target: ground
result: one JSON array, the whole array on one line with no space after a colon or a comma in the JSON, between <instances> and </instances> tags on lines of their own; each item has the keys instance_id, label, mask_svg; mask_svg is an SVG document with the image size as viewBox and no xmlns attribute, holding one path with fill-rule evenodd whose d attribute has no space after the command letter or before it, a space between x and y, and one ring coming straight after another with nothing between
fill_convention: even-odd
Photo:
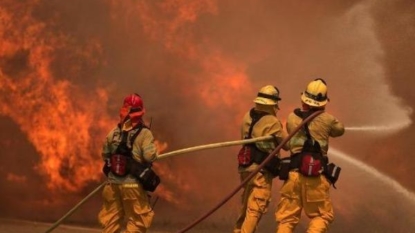
<instances>
[{"instance_id":1,"label":"ground","mask_svg":"<svg viewBox=\"0 0 415 233\"><path fill-rule=\"evenodd\" d=\"M53 224L24 221L18 220L0 219L0 233L43 233L50 229ZM101 231L99 229L87 228L65 225L61 225L56 228L51 232L56 233L97 233Z\"/></svg>"},{"instance_id":2,"label":"ground","mask_svg":"<svg viewBox=\"0 0 415 233\"><path fill-rule=\"evenodd\" d=\"M42 223L30 221L17 220L7 219L0 219L0 233L44 233L52 227L53 223ZM77 226L61 224L57 228L53 229L51 233L101 233L100 229L94 228L81 227ZM203 233L214 232L218 233L223 232L227 232L211 226L209 227L203 227L203 229L197 228L191 230L192 232L197 233ZM150 229L148 233L167 233L173 231L169 231L158 229L157 228L159 227L155 227L156 229Z\"/></svg>"}]
</instances>

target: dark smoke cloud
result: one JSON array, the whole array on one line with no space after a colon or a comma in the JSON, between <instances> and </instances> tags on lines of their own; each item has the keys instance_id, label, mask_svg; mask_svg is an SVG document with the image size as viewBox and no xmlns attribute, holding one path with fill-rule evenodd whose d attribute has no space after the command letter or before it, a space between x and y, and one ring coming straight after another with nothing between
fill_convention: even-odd
<instances>
[{"instance_id":1,"label":"dark smoke cloud","mask_svg":"<svg viewBox=\"0 0 415 233\"><path fill-rule=\"evenodd\" d=\"M283 121L291 110L299 105L299 96L308 81L316 77L322 77L328 81L331 100L328 109L349 126L373 125L406 120L407 111L401 109L413 106L415 98L411 88L415 83L413 66L415 29L414 2L407 0L398 0L385 3L371 1L322 1L318 3L269 1L258 2L254 1L218 1L217 13L203 13L193 22L184 25L177 37L189 34L190 42L200 44L200 50L208 54L212 48L217 49L230 60L246 64L248 77L253 91L268 83L277 85L281 90L283 99L279 115ZM138 92L143 96L147 110L147 119L153 118L152 128L157 138L169 144L168 151L201 144L238 139L240 113L251 108L255 93L239 93L234 97L244 109L240 109L218 102L213 107L194 94L193 89L216 90L206 81L212 74L204 70L198 62L166 48L161 40L151 38L143 29L143 20L136 14L125 12L127 8L134 12L137 1L127 1L117 4L110 1L67 1L54 0L41 2L34 8L33 17L46 24L46 32L65 35L67 46L56 49L52 70L54 78L69 81L86 92L101 86L108 88L110 96L106 111L116 118L120 101L127 92ZM44 178L32 170L38 159L37 151L10 118L0 118L1 130L0 138L2 150L0 158L9 160L11 165L0 164L0 184L6 190L0 204L7 207L1 216L53 221L74 205L98 184L93 183L79 193L68 195L64 204L48 196ZM159 162L170 167L173 174L185 184L191 185L192 189L186 191L174 186L178 184L167 179L165 185L173 190L177 199L188 201L181 207L161 199L157 205L158 217L155 221L173 223L171 212L183 211L182 217L177 219L178 225L190 221L189 217L204 213L238 184L234 155L238 148L227 148L191 154ZM415 169L414 160L410 154L413 149L414 125L397 133L359 134L349 132L341 139L333 139L334 146L344 149L351 156L364 161L396 179L410 189L415 190L414 183L410 181ZM15 78L23 77L29 72L27 62L28 51L20 51L12 56L0 58L1 71ZM344 228L342 221L352 225L349 232L359 228L355 222L363 217L359 213L364 212L374 219L387 217L367 211L372 206L364 206L365 209L352 209L340 204L336 230ZM93 223L101 201L98 196L68 221ZM236 215L238 196L211 218L217 222L225 222L228 229ZM73 47L88 45L92 48L91 55L73 53ZM336 201L359 205L364 201L335 195ZM8 173L28 179L25 183L12 182L6 178ZM351 185L337 191L352 195L356 188ZM17 10L8 5L0 3L0 7L10 11ZM353 182L358 178L345 174L347 181ZM216 92L227 92L225 87L217 87ZM151 8L157 8L158 2L148 3ZM276 182L274 188L276 194L281 183ZM14 198L14 192L21 194L19 201ZM170 17L159 12L161 19ZM32 214L34 210L40 213L35 218ZM273 224L269 216L268 223ZM414 120L411 113L409 119Z\"/></svg>"}]
</instances>

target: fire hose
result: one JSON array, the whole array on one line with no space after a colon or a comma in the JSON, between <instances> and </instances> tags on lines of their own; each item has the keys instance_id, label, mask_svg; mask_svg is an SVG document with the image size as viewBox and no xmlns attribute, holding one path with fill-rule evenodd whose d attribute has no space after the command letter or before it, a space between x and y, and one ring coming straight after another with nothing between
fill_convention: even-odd
<instances>
[{"instance_id":1,"label":"fire hose","mask_svg":"<svg viewBox=\"0 0 415 233\"><path fill-rule=\"evenodd\" d=\"M225 147L236 145L246 144L261 141L268 140L272 139L272 136L264 136L262 137L257 137L257 138L241 140L224 142L209 144L182 149L162 154L158 156L156 161L170 157L186 153L203 150L216 148ZM103 187L104 187L107 182L103 182L89 194L77 204L69 211L62 217L51 226L45 233L49 233L53 231L57 227L66 219L70 216L89 199L99 191Z\"/></svg>"},{"instance_id":2,"label":"fire hose","mask_svg":"<svg viewBox=\"0 0 415 233\"><path fill-rule=\"evenodd\" d=\"M324 111L317 111L302 121L300 125L283 140L267 157L241 184L217 205L211 210L201 217L186 227L179 231L180 233L185 232L189 230L212 214L224 204L233 196L268 162L272 159L272 158L293 135L306 123ZM271 135L266 136L248 139L232 141L209 144L182 149L162 154L158 156L156 161L163 159L181 154L197 151L216 148L225 147L244 144L254 143L255 142L269 140L273 138ZM50 227L45 233L50 233L57 227L66 219L69 217L89 199L93 196L102 188L108 183L106 181L102 183L90 193Z\"/></svg>"},{"instance_id":3,"label":"fire hose","mask_svg":"<svg viewBox=\"0 0 415 233\"><path fill-rule=\"evenodd\" d=\"M228 201L247 183L266 165L272 158L272 157L276 155L282 147L285 144L294 136L297 131L301 129L301 127L315 117L323 112L323 110L320 110L315 112L303 120L300 125L297 126L287 137L275 148L257 168L230 193L220 202L213 208L204 215L187 226L181 230L176 233L182 233L186 232L208 217Z\"/></svg>"}]
</instances>

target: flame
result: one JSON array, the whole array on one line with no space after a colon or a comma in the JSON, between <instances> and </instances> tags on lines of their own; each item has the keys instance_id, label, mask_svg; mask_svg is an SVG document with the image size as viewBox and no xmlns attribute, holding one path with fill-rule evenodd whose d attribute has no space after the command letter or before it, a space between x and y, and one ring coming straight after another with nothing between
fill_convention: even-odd
<instances>
[{"instance_id":1,"label":"flame","mask_svg":"<svg viewBox=\"0 0 415 233\"><path fill-rule=\"evenodd\" d=\"M73 56L91 65L99 63L92 57L99 57L102 51L99 45L94 40L90 40L81 46L72 44L69 37L47 29L47 23L39 21L32 17L33 11L38 3L37 0L26 4L7 1L12 9L0 8L0 16L2 20L0 48L1 65L0 76L0 100L4 103L0 107L0 113L13 119L35 147L41 158L35 169L47 178L47 186L51 189L58 189L70 191L76 191L83 187L88 180L99 180L96 164L99 153L99 147L95 146L96 136L102 135L104 127L112 121L103 110L108 100L108 92L99 87L86 93L79 87L67 80L54 76L53 71L56 55L64 48L73 50ZM79 73L79 67L68 67L68 70L73 69L72 73Z\"/></svg>"},{"instance_id":2,"label":"flame","mask_svg":"<svg viewBox=\"0 0 415 233\"><path fill-rule=\"evenodd\" d=\"M89 79L89 74L108 65L102 38L89 36L79 39L69 31L60 30L58 26L61 19L58 12L47 17L36 17L41 1L30 1L16 2L12 0L3 0L0 9L1 26L0 32L0 101L5 104L0 105L0 114L11 118L27 136L28 140L35 148L40 158L34 169L45 178L46 186L51 190L58 192L77 192L93 181L97 182L102 178L100 152L103 139L111 127L116 124L116 119L107 112L107 107L110 103L112 92L111 85L104 85ZM112 24L119 25L124 19L126 27L132 28L128 21L138 21L136 31L143 31L148 39L161 44L165 50L195 67L197 79L186 73L182 73L181 96L197 99L213 111L219 105L243 111L245 103L241 103L240 99L250 99L253 93L251 81L246 73L247 67L246 63L226 54L205 36L198 35L195 29L201 17L218 14L218 1L204 0L175 0L158 2L140 1L122 1L108 0ZM188 191L195 182L186 171L173 169L165 163L155 164L165 182L158 192L167 200L176 203L183 201L174 196L174 189ZM228 127L234 128L234 123L240 121L239 116L230 116ZM156 144L160 152L166 150L168 145L158 140ZM81 80L95 83L92 87L73 80Z\"/></svg>"},{"instance_id":3,"label":"flame","mask_svg":"<svg viewBox=\"0 0 415 233\"><path fill-rule=\"evenodd\" d=\"M4 22L8 22L13 28L2 27L1 31L2 35L12 32L17 33L11 39L2 39L0 46L0 56L6 65L17 58L23 57L24 72L17 73L17 78L14 70L5 70L3 65L0 71L0 89L2 102L9 103L0 106L0 113L13 119L27 136L29 141L34 145L41 158L35 169L47 179L47 187L54 191L58 190L74 192L80 190L90 181L98 181L101 177L100 166L96 166L100 161L101 140L108 130L116 122L102 109L107 105L109 97L109 91L99 87L85 92L82 88L67 80L54 76L55 55L62 49L71 50L70 56L83 61L94 67L106 62L101 59L103 51L99 41L93 38L87 40L83 46L77 48L70 41L69 36L62 35L58 32L54 33L46 29L46 23L37 21L28 14L23 18L13 15L23 11L0 8L0 15ZM174 203L173 192L162 186L158 191L159 195ZM80 75L82 67L69 65L67 69L70 74ZM28 178L10 174L7 180L23 182ZM167 143L156 141L159 154L167 148ZM36 1L30 6L35 7ZM158 168L162 171L167 169Z\"/></svg>"},{"instance_id":4,"label":"flame","mask_svg":"<svg viewBox=\"0 0 415 233\"><path fill-rule=\"evenodd\" d=\"M303 88L308 75L318 73L334 80L330 93L346 96L348 101L330 106L335 115L347 118L358 125L381 119L386 124L391 118L403 123L402 129L409 127L411 111L403 110L388 89L392 87L401 96L410 97L409 93L397 80L408 82L405 78L410 72L397 57L402 58L400 50L408 44L403 39L398 46L390 41L392 35L407 35L408 13L391 11L379 12L400 15L399 19L382 27L375 27L380 21L374 19L377 9L361 5L376 5L384 11L385 5L373 2L318 5L285 4L269 1L264 3L208 0L170 0L156 1L130 0L78 1L84 4L76 4L71 1L1 0L0 8L0 115L12 120L33 146L39 158L31 171L9 171L6 162L0 168L8 187L15 188L14 184L33 184L31 173L40 174L47 189L30 196L32 204L54 208L60 193L68 204L69 194L83 195L102 178L100 153L103 139L118 119L113 102L129 88L141 89L155 101L146 106L149 113L169 117L155 133L157 139L156 144L160 153L178 145L193 146L195 141L209 142L223 138L234 138L241 117L257 91L254 86L262 81L276 78L283 92L280 115L285 126L284 116L298 105L288 101L299 102L299 87ZM156 193L168 202L184 208L196 208L192 203L206 204L226 192L225 182L237 182L237 179L229 179L231 171L225 166L208 170L215 161L210 157L199 164L192 158L186 161L173 159L158 161L153 165L163 181ZM388 160L390 154L383 146L376 149L386 151L370 161L385 171L390 171L382 162ZM22 143L13 141L13 133L5 130L12 139L0 142L6 150ZM338 208L352 223L355 217L345 203ZM183 127L183 118L202 108L205 114L199 114ZM407 167L399 167L393 171L410 184L405 175ZM158 99L157 88L147 88L152 85L160 87L167 94ZM384 84L389 72L396 73L394 82ZM218 41L230 38L236 49L225 47L231 43ZM195 139L192 131L200 130L201 139ZM353 37L344 36L344 31L352 31ZM398 146L410 149L403 140ZM201 173L210 176L201 182ZM373 93L384 93L373 100ZM163 107L173 103L187 105ZM211 129L204 135L202 126ZM151 79L166 74L167 78ZM26 205L19 196L19 205ZM217 130L218 134L211 136L212 130ZM164 127L172 122L177 123L173 126ZM305 13L298 17L293 12ZM196 165L202 165L202 169L195 169ZM178 132L181 127L186 128L183 132ZM377 132L379 128L367 128ZM368 58L362 63L360 57ZM26 159L26 154L22 153L21 158ZM199 195L202 201L195 202ZM349 44L347 51L342 47ZM258 78L254 74L265 75ZM349 198L347 204L354 203ZM411 138L408 132L404 137Z\"/></svg>"},{"instance_id":5,"label":"flame","mask_svg":"<svg viewBox=\"0 0 415 233\"><path fill-rule=\"evenodd\" d=\"M214 110L220 105L226 107L231 107L239 111L236 117L231 119L231 123L239 122L241 116L246 109L246 104L239 101L242 99L250 99L256 91L252 89L252 84L246 72L247 64L227 55L213 44L207 36L203 37L197 34L198 19L211 15L218 15L218 2L210 0L170 0L157 3L145 1L129 2L130 4L123 2L115 1L111 1L112 8L119 10L113 14L120 18L125 17L126 21L138 16L141 28L138 30L143 30L149 38L164 45L165 49L176 56L181 58L190 64L199 68L197 82L193 81L195 77L190 77L189 74L180 73L184 80L181 84L184 96L189 99L198 98L208 107Z\"/></svg>"}]
</instances>

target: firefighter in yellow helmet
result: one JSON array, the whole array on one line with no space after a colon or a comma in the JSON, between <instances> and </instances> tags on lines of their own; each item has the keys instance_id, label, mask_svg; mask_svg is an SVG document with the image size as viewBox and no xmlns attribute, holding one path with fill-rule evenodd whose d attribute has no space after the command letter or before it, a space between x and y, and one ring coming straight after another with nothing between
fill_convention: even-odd
<instances>
[{"instance_id":1,"label":"firefighter in yellow helmet","mask_svg":"<svg viewBox=\"0 0 415 233\"><path fill-rule=\"evenodd\" d=\"M238 171L240 176L240 180L244 181L258 166L275 148L287 136L280 121L276 116L279 109L278 103L281 99L279 95L279 89L271 85L268 85L261 88L254 100L255 106L249 111L245 115L242 120L241 135L244 139L260 137L270 135L274 135L274 140L256 142L250 145L243 146L238 156ZM253 177L245 186L242 194L241 211L234 227L234 233L250 233L255 232L262 215L266 213L271 198L272 180L277 175L278 165L274 163L277 159L272 159L269 164ZM276 157L280 156L277 153Z\"/></svg>"},{"instance_id":2,"label":"firefighter in yellow helmet","mask_svg":"<svg viewBox=\"0 0 415 233\"><path fill-rule=\"evenodd\" d=\"M149 128L144 125L142 118L145 112L142 99L138 94L131 94L125 97L123 104L120 110L120 121L118 125L110 131L106 138L103 148L102 155L105 162L103 169L108 181L102 192L103 202L102 208L97 218L102 226L103 233L113 233L118 232L133 233L145 233L151 225L154 214L153 210L149 202L149 197L147 191L153 191L160 181L158 177L151 168L151 163L157 158L157 152L152 133Z\"/></svg>"},{"instance_id":3,"label":"firefighter in yellow helmet","mask_svg":"<svg viewBox=\"0 0 415 233\"><path fill-rule=\"evenodd\" d=\"M345 131L344 125L340 122L332 115L324 111L309 122L290 139L289 144L291 164L287 177L280 191L281 196L276 213L276 218L278 225L276 233L289 233L293 232L301 217L302 209L310 219L307 233L317 233L327 232L330 223L334 220L333 208L329 193L330 185L334 185L335 180L339 177L330 177L327 170L336 166L332 163L328 164L327 152L329 147L329 138L342 136ZM294 110L287 118L287 130L289 134L308 116L317 110L324 110L329 99L327 95L327 85L323 79L317 79L310 82L307 86L305 91L301 95L302 107Z\"/></svg>"}]
</instances>

